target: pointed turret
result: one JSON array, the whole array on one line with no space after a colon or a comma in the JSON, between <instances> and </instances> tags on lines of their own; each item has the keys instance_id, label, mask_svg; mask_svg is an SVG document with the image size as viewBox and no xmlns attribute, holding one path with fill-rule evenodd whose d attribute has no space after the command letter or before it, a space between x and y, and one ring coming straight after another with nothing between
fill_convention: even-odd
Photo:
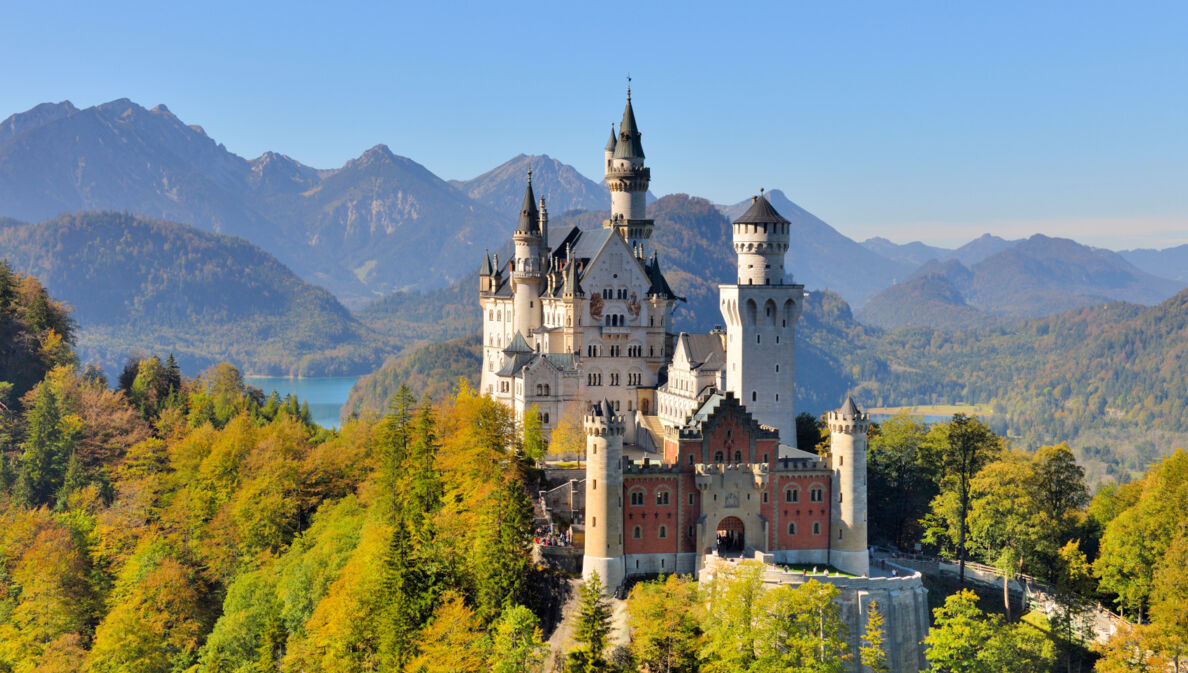
<instances>
[{"instance_id":1,"label":"pointed turret","mask_svg":"<svg viewBox=\"0 0 1188 673\"><path fill-rule=\"evenodd\" d=\"M847 419L856 419L862 414L851 396L847 396L846 400L839 412L841 417Z\"/></svg>"},{"instance_id":2,"label":"pointed turret","mask_svg":"<svg viewBox=\"0 0 1188 673\"><path fill-rule=\"evenodd\" d=\"M530 170L524 199L515 233L520 234L522 233L531 234L539 233L538 215L539 216L533 191Z\"/></svg>"},{"instance_id":3,"label":"pointed turret","mask_svg":"<svg viewBox=\"0 0 1188 673\"><path fill-rule=\"evenodd\" d=\"M539 299L544 289L544 261L547 253L542 246L542 235L540 225L540 216L532 188L531 173L530 169L525 194L517 226L513 233L514 255L511 278L514 297L513 328L518 332L531 335L542 326L542 307Z\"/></svg>"},{"instance_id":4,"label":"pointed turret","mask_svg":"<svg viewBox=\"0 0 1188 673\"><path fill-rule=\"evenodd\" d=\"M480 268L480 275L479 284L481 293L487 293L495 291L494 273L494 269L489 251L488 249L484 254L484 258Z\"/></svg>"},{"instance_id":5,"label":"pointed turret","mask_svg":"<svg viewBox=\"0 0 1188 673\"><path fill-rule=\"evenodd\" d=\"M610 136L607 144L604 149L605 151L613 153L616 147L617 141L617 136L615 132L615 127L612 122L610 130Z\"/></svg>"},{"instance_id":6,"label":"pointed turret","mask_svg":"<svg viewBox=\"0 0 1188 673\"><path fill-rule=\"evenodd\" d=\"M614 158L633 159L644 159L645 155L642 147L641 134L638 130L629 91L628 96L622 119L614 152Z\"/></svg>"},{"instance_id":7,"label":"pointed turret","mask_svg":"<svg viewBox=\"0 0 1188 673\"><path fill-rule=\"evenodd\" d=\"M646 195L650 181L650 170L644 164L644 153L631 99L629 87L627 100L612 153L608 142L606 153L606 166L604 176L611 195L611 217L603 222L604 227L614 229L630 246L636 243L642 244L652 235L653 221L646 218Z\"/></svg>"}]
</instances>

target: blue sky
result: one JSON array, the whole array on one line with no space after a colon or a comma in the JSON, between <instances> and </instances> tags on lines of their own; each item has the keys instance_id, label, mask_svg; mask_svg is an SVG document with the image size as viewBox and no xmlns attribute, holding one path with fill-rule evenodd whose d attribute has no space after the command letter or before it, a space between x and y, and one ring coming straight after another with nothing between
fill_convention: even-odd
<instances>
[{"instance_id":1,"label":"blue sky","mask_svg":"<svg viewBox=\"0 0 1188 673\"><path fill-rule=\"evenodd\" d=\"M70 100L82 107L126 96L147 107L160 103L244 157L275 150L317 167L335 167L380 142L447 178L471 178L520 152L549 154L596 178L609 125L620 116L628 71L656 193L687 192L722 202L739 201L763 187L779 189L850 237L958 244L987 231L1010 237L1041 232L1113 248L1160 247L1188 242L1188 3L1103 2L885 3L577 3L127 2L67 3L48 1L5 4L5 65L0 76L0 117L46 101Z\"/></svg>"}]
</instances>

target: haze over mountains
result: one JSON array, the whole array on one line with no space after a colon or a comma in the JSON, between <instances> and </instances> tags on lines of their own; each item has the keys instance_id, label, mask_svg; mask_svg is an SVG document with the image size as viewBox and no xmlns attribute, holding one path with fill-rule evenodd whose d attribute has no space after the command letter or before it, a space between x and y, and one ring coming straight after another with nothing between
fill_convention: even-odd
<instances>
[{"instance_id":1,"label":"haze over mountains","mask_svg":"<svg viewBox=\"0 0 1188 673\"><path fill-rule=\"evenodd\" d=\"M609 198L605 187L552 157L519 155L474 179L445 181L415 161L378 144L338 169L317 169L274 151L249 160L229 152L197 126L186 125L162 105L150 110L123 99L80 110L68 102L43 104L0 122L0 214L34 224L13 225L0 244L0 255L45 278L48 289L79 307L85 350L111 363L123 351L164 348L189 333L191 362L235 357L253 371L319 373L367 368L380 357L421 341L470 335L477 324L472 277L484 250L506 250L530 166L538 194L547 197L554 231L600 226ZM1068 308L1117 299L1154 305L1188 284L1188 247L1113 253L1043 236L1013 242L988 234L956 250L876 238L856 243L773 189L767 196L793 226L787 269L810 290L834 289L869 323L886 327L921 324L955 329L1054 313ZM750 198L724 207L691 195L673 194L648 205L658 226L651 242L675 291L689 300L677 307L676 327L694 332L718 324L716 286L734 278L729 222L749 205ZM210 328L233 303L260 308L256 301L293 305L292 296L312 297L317 285L330 291L309 318L325 327L327 337L277 358L269 347L232 349ZM236 290L234 273L247 273L251 264L262 264L274 284L258 296ZM108 215L90 214L36 225L61 213L102 210L129 212L135 219L113 228ZM147 231L159 236L161 244L148 247L150 261L122 257L125 236L136 251ZM115 252L132 267L112 270L94 251ZM94 307L144 324L108 325ZM127 276L118 286L102 287L100 269ZM192 269L194 245L207 251L202 274ZM173 295L156 292L163 275L176 279ZM209 303L183 311L166 303L202 300ZM205 238L190 227L245 239ZM223 274L211 272L220 254L229 259ZM143 223L143 218L169 219L181 224ZM338 348L338 365L322 358ZM264 343L285 331L257 335ZM225 282L218 302L211 292ZM341 305L362 310L353 317Z\"/></svg>"}]
</instances>

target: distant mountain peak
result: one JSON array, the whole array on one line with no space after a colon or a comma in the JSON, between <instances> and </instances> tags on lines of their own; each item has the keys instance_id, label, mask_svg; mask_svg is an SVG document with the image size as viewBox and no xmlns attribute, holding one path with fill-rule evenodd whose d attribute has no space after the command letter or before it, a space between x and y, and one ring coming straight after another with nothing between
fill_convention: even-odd
<instances>
[{"instance_id":1,"label":"distant mountain peak","mask_svg":"<svg viewBox=\"0 0 1188 673\"><path fill-rule=\"evenodd\" d=\"M177 118L168 108L165 104L161 103L151 108L150 112L165 115L171 118Z\"/></svg>"}]
</instances>

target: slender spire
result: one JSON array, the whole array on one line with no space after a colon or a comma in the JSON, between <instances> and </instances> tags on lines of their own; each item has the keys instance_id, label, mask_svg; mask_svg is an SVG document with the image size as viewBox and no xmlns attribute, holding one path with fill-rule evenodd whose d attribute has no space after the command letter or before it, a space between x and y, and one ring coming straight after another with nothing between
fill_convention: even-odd
<instances>
[{"instance_id":1,"label":"slender spire","mask_svg":"<svg viewBox=\"0 0 1188 673\"><path fill-rule=\"evenodd\" d=\"M531 179L531 169L529 169L528 176L528 180L525 195L518 222L515 233L539 233L539 226L537 220L539 214L534 196Z\"/></svg>"},{"instance_id":2,"label":"slender spire","mask_svg":"<svg viewBox=\"0 0 1188 673\"><path fill-rule=\"evenodd\" d=\"M628 90L628 96L619 130L614 156L616 158L635 158L642 159L646 157L642 148L641 135L637 127L630 95L630 90Z\"/></svg>"},{"instance_id":3,"label":"slender spire","mask_svg":"<svg viewBox=\"0 0 1188 673\"><path fill-rule=\"evenodd\" d=\"M617 138L615 131L615 126L612 121L610 131L610 136L607 144L604 149L609 152L613 152L616 148Z\"/></svg>"},{"instance_id":4,"label":"slender spire","mask_svg":"<svg viewBox=\"0 0 1188 673\"><path fill-rule=\"evenodd\" d=\"M480 275L485 276L489 276L493 275L493 267L491 258L488 250L484 253L484 258L480 270Z\"/></svg>"}]
</instances>

